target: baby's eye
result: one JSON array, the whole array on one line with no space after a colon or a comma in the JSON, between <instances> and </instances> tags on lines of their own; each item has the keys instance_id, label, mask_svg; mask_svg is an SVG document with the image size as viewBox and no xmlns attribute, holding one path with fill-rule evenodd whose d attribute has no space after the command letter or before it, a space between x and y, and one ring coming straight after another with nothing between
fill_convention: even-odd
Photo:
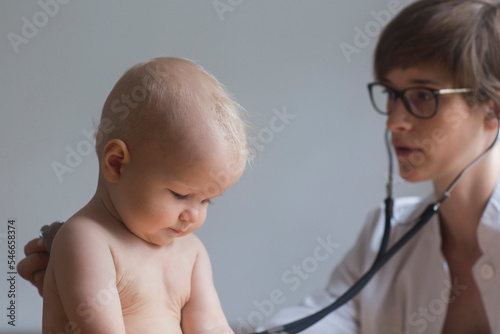
<instances>
[{"instance_id":1,"label":"baby's eye","mask_svg":"<svg viewBox=\"0 0 500 334\"><path fill-rule=\"evenodd\" d=\"M211 200L212 199L205 199L201 202L205 204L212 205L213 204Z\"/></svg>"},{"instance_id":2,"label":"baby's eye","mask_svg":"<svg viewBox=\"0 0 500 334\"><path fill-rule=\"evenodd\" d=\"M171 190L170 190L174 197L174 198L179 199L183 199L187 197L187 195L182 195L175 192Z\"/></svg>"}]
</instances>

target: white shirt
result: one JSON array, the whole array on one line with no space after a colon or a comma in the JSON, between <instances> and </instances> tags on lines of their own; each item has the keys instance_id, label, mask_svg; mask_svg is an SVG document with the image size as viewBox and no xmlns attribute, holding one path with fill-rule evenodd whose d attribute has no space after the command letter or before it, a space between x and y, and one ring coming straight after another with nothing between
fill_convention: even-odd
<instances>
[{"instance_id":1,"label":"white shirt","mask_svg":"<svg viewBox=\"0 0 500 334\"><path fill-rule=\"evenodd\" d=\"M455 278L450 280L447 263L441 251L441 237L437 213L373 278L355 298L302 333L307 334L341 334L348 333L371 334L394 334L441 333L447 311L447 305L460 295L467 287ZM383 205L369 215L356 243L332 273L331 279L326 289L307 296L300 306L287 308L279 312L266 324L265 329L291 322L308 315L330 304L369 269L378 251L384 228L384 209ZM500 183L498 183L483 213L478 227L477 236L482 254L473 267L473 274L484 304L492 333L500 333ZM430 197L423 199L409 197L397 199L394 206L394 218L389 247L414 225L413 223L434 198Z\"/></svg>"}]
</instances>

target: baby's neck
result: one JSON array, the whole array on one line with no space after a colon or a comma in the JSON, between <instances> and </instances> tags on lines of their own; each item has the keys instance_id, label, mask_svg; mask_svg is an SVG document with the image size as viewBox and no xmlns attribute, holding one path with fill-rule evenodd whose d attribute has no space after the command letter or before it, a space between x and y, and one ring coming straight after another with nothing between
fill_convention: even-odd
<instances>
[{"instance_id":1,"label":"baby's neck","mask_svg":"<svg viewBox=\"0 0 500 334\"><path fill-rule=\"evenodd\" d=\"M91 210L107 216L112 220L121 221L121 220L109 195L108 189L104 183L100 178L98 184L95 194L87 204L82 210Z\"/></svg>"}]
</instances>

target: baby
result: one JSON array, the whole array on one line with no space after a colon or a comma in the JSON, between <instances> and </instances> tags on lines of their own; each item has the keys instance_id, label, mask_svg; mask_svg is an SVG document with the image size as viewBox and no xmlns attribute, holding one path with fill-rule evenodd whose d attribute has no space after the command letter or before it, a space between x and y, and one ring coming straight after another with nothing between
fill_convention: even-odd
<instances>
[{"instance_id":1,"label":"baby","mask_svg":"<svg viewBox=\"0 0 500 334\"><path fill-rule=\"evenodd\" d=\"M204 223L211 199L221 195L241 177L245 167L248 149L240 107L231 99L215 78L190 61L174 58L159 58L133 67L118 81L105 102L96 139L96 147L99 163L99 178L96 193L89 203L67 221L55 237L44 281L43 334L76 333L106 334L157 333L233 333L224 316L213 282L209 257L201 241L191 233Z\"/></svg>"}]
</instances>

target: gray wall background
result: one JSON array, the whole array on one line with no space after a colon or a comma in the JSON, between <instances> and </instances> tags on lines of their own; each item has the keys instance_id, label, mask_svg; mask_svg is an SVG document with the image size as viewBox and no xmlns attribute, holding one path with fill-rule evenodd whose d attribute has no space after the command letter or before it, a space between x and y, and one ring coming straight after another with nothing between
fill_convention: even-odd
<instances>
[{"instance_id":1,"label":"gray wall background","mask_svg":"<svg viewBox=\"0 0 500 334\"><path fill-rule=\"evenodd\" d=\"M269 317L280 308L298 303L305 294L325 286L331 270L353 243L367 213L384 198L387 160L383 140L384 118L375 113L369 102L366 83L372 80L371 57L381 25L412 0L309 1L289 0L144 1L50 0L31 1L3 0L0 4L0 143L0 311L0 333L39 333L41 326L41 299L31 285L15 275L15 298L9 298L8 220L15 219L16 260L23 258L23 245L36 236L41 225L57 220L65 220L87 202L94 193L97 179L97 160L85 133L91 131L97 122L106 96L125 70L136 63L160 56L178 56L196 61L223 82L249 112L255 127L253 146L261 151L253 166L248 168L241 180L211 207L206 223L197 233L204 242L211 256L215 281L227 318L238 332ZM428 189L428 185L407 185L397 179L396 194L420 194ZM315 249L329 238L338 246L327 257L315 258ZM15 327L10 326L7 308L14 299L16 307ZM58 178L53 168L55 162L72 169ZM294 116L282 123L276 120L277 112ZM79 155L67 163L67 154L72 150ZM265 302L278 293L279 303Z\"/></svg>"}]
</instances>

